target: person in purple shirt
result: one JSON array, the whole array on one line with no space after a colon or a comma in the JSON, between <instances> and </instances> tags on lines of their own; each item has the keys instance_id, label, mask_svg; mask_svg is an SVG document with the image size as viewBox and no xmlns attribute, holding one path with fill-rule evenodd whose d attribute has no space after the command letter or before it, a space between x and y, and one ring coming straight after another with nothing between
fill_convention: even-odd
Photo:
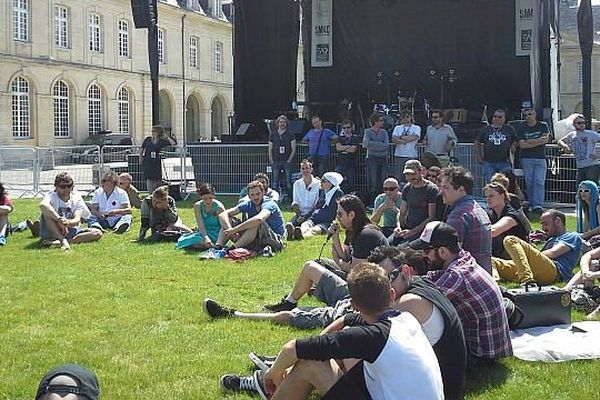
<instances>
[{"instance_id":1,"label":"person in purple shirt","mask_svg":"<svg viewBox=\"0 0 600 400\"><path fill-rule=\"evenodd\" d=\"M445 221L457 231L460 242L465 250L469 251L481 267L491 274L492 231L489 216L485 211L472 197L474 182L472 174L463 167L448 167L443 170L440 188L444 203L449 206L450 210L447 215Z\"/></svg>"},{"instance_id":2,"label":"person in purple shirt","mask_svg":"<svg viewBox=\"0 0 600 400\"><path fill-rule=\"evenodd\" d=\"M314 128L307 132L303 139L303 143L308 143L309 151L309 159L312 163L317 176L321 177L328 169L328 159L330 152L330 145L337 143L337 136L333 131L323 128L323 123L319 115L316 114L310 119Z\"/></svg>"}]
</instances>

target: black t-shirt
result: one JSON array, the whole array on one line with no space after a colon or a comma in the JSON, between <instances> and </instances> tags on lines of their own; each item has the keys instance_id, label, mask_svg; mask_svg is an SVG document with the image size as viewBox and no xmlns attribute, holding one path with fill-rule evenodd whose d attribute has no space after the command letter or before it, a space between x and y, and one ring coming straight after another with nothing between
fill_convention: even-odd
<instances>
[{"instance_id":1,"label":"black t-shirt","mask_svg":"<svg viewBox=\"0 0 600 400\"><path fill-rule=\"evenodd\" d=\"M443 197L441 193L439 193L436 197L435 201L436 207L436 211L434 219L436 221L445 221L446 216L447 214L446 212L448 207L443 201Z\"/></svg>"},{"instance_id":2,"label":"black t-shirt","mask_svg":"<svg viewBox=\"0 0 600 400\"><path fill-rule=\"evenodd\" d=\"M510 148L516 140L516 134L513 128L509 125L503 125L499 128L490 125L482 128L478 135L478 140L483 146L483 160L492 163L502 162L509 159Z\"/></svg>"},{"instance_id":3,"label":"black t-shirt","mask_svg":"<svg viewBox=\"0 0 600 400\"><path fill-rule=\"evenodd\" d=\"M539 139L544 133L549 133L549 129L548 125L544 122L537 122L536 125L531 127L524 123L518 128L517 133L518 140ZM541 145L531 148L521 149L520 154L520 158L531 159L545 159L545 145Z\"/></svg>"},{"instance_id":4,"label":"black t-shirt","mask_svg":"<svg viewBox=\"0 0 600 400\"><path fill-rule=\"evenodd\" d=\"M295 136L287 129L280 135L277 130L271 133L269 140L272 144L272 157L273 161L287 161L291 153L291 142L295 140Z\"/></svg>"},{"instance_id":5,"label":"black t-shirt","mask_svg":"<svg viewBox=\"0 0 600 400\"><path fill-rule=\"evenodd\" d=\"M508 217L514 220L518 224L500 235L492 238L492 255L495 257L499 257L505 259L512 259L510 257L504 248L503 243L504 238L510 235L515 236L523 240L528 241L528 230L523 222L521 214L517 211L509 204L504 207L504 209L499 217L493 210L489 212L491 224L494 224L504 217Z\"/></svg>"},{"instance_id":6,"label":"black t-shirt","mask_svg":"<svg viewBox=\"0 0 600 400\"><path fill-rule=\"evenodd\" d=\"M143 161L142 169L144 177L148 179L158 180L162 179L162 169L160 153L162 149L171 146L170 142L166 139L160 138L157 142L153 142L151 137L147 137L142 143L141 148L144 150L142 163Z\"/></svg>"},{"instance_id":7,"label":"black t-shirt","mask_svg":"<svg viewBox=\"0 0 600 400\"><path fill-rule=\"evenodd\" d=\"M346 152L338 152L338 156L337 165L344 166L351 166L355 164L356 160L356 152L352 153ZM353 134L349 137L342 135L339 136L338 140L341 145L348 146L357 146L361 144L361 138L357 135Z\"/></svg>"},{"instance_id":8,"label":"black t-shirt","mask_svg":"<svg viewBox=\"0 0 600 400\"><path fill-rule=\"evenodd\" d=\"M439 192L435 184L429 181L425 181L426 185L422 187L416 188L409 184L405 185L402 191L402 200L407 203L408 213L403 228L407 229L411 229L422 223L425 219L429 217L429 204L433 204L436 203L436 197Z\"/></svg>"},{"instance_id":9,"label":"black t-shirt","mask_svg":"<svg viewBox=\"0 0 600 400\"><path fill-rule=\"evenodd\" d=\"M346 238L345 244L350 247L350 254L353 258L362 259L367 259L373 249L379 246L388 246L389 244L385 236L379 230L371 228L364 228L357 236L353 242L349 242Z\"/></svg>"}]
</instances>

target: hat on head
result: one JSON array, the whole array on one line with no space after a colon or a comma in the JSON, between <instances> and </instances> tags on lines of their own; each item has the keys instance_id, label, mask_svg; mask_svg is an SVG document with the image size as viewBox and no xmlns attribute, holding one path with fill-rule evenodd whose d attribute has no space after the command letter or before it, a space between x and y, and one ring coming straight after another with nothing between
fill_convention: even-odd
<instances>
[{"instance_id":1,"label":"hat on head","mask_svg":"<svg viewBox=\"0 0 600 400\"><path fill-rule=\"evenodd\" d=\"M326 180L332 184L334 186L339 186L343 181L343 176L340 174L336 172L327 172L323 174L322 179Z\"/></svg>"},{"instance_id":2,"label":"hat on head","mask_svg":"<svg viewBox=\"0 0 600 400\"><path fill-rule=\"evenodd\" d=\"M418 173L422 167L421 161L414 159L410 160L409 160L405 162L403 174L412 173L410 174L417 173Z\"/></svg>"},{"instance_id":3,"label":"hat on head","mask_svg":"<svg viewBox=\"0 0 600 400\"><path fill-rule=\"evenodd\" d=\"M415 250L424 250L443 246L456 245L459 241L457 232L452 226L440 221L434 221L427 223L419 239L417 239L409 243L409 247Z\"/></svg>"},{"instance_id":4,"label":"hat on head","mask_svg":"<svg viewBox=\"0 0 600 400\"><path fill-rule=\"evenodd\" d=\"M39 386L35 400L39 399L43 395L55 393L63 395L71 393L90 400L99 400L99 383L95 373L86 368L76 364L64 364L49 371L41 380Z\"/></svg>"}]
</instances>

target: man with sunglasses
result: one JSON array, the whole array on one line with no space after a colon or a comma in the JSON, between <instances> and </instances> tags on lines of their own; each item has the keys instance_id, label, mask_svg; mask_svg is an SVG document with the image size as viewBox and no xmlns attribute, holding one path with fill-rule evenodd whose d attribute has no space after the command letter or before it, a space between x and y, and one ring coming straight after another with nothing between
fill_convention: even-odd
<instances>
[{"instance_id":1,"label":"man with sunglasses","mask_svg":"<svg viewBox=\"0 0 600 400\"><path fill-rule=\"evenodd\" d=\"M477 162L483 165L483 170L485 182L489 182L493 174L497 172L503 173L512 171L510 156L515 150L517 139L515 131L510 125L506 124L506 118L505 111L501 109L496 109L493 114L492 122L489 126L484 126L480 131L474 142L474 148Z\"/></svg>"},{"instance_id":2,"label":"man with sunglasses","mask_svg":"<svg viewBox=\"0 0 600 400\"><path fill-rule=\"evenodd\" d=\"M424 251L432 269L427 275L449 299L455 307L464 329L470 365L475 365L481 360L491 360L512 355L512 347L510 339L508 321L500 291L492 276L485 271L470 254L461 247L458 234L452 226L439 221L434 221L427 224L420 237L409 244L412 249Z\"/></svg>"},{"instance_id":3,"label":"man with sunglasses","mask_svg":"<svg viewBox=\"0 0 600 400\"><path fill-rule=\"evenodd\" d=\"M116 233L123 233L129 230L133 221L131 213L132 211L128 195L124 190L117 186L117 174L113 171L107 171L101 179L101 187L95 190L92 196L90 211L92 215L88 218L87 222L89 227L101 230L111 229Z\"/></svg>"},{"instance_id":4,"label":"man with sunglasses","mask_svg":"<svg viewBox=\"0 0 600 400\"><path fill-rule=\"evenodd\" d=\"M557 144L566 154L573 153L578 168L576 178L576 187L579 187L579 183L585 180L590 180L597 183L600 177L600 163L599 156L596 150L596 145L600 140L600 133L586 129L586 122L583 116L579 115L574 119L573 124L576 130L571 132L557 142Z\"/></svg>"},{"instance_id":5,"label":"man with sunglasses","mask_svg":"<svg viewBox=\"0 0 600 400\"><path fill-rule=\"evenodd\" d=\"M375 198L374 205L374 211L371 217L372 222L379 225L382 221L381 232L387 237L389 242L396 226L396 222L398 219L398 215L402 202L402 198L398 181L394 178L387 178L383 183L383 188L384 192L380 194Z\"/></svg>"},{"instance_id":6,"label":"man with sunglasses","mask_svg":"<svg viewBox=\"0 0 600 400\"><path fill-rule=\"evenodd\" d=\"M520 148L520 161L524 176L529 207L531 212L540 214L544 211L543 207L545 191L545 185L547 166L546 162L545 145L551 141L550 133L548 125L544 122L538 121L536 111L532 108L524 110L525 121L518 127L517 132L518 143Z\"/></svg>"},{"instance_id":7,"label":"man with sunglasses","mask_svg":"<svg viewBox=\"0 0 600 400\"><path fill-rule=\"evenodd\" d=\"M70 250L70 243L78 243L96 241L102 237L102 232L97 229L80 229L80 225L81 221L87 219L90 215L90 211L79 193L73 191L74 186L74 182L71 176L66 172L61 172L55 178L54 184L55 190L46 195L42 200L40 204L41 215L40 220L40 235L42 247L60 247L64 250Z\"/></svg>"},{"instance_id":8,"label":"man with sunglasses","mask_svg":"<svg viewBox=\"0 0 600 400\"><path fill-rule=\"evenodd\" d=\"M335 171L341 174L345 178L340 188L346 193L354 192L356 181L356 173L357 151L362 139L357 135L353 133L353 123L349 120L344 120L341 124L342 130L337 143L336 144L336 149L338 153L337 164Z\"/></svg>"}]
</instances>

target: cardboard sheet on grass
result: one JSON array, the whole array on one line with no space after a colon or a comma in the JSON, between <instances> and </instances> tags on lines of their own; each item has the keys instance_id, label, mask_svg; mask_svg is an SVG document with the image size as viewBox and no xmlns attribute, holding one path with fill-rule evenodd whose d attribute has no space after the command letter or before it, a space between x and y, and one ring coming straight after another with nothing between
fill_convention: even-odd
<instances>
[{"instance_id":1,"label":"cardboard sheet on grass","mask_svg":"<svg viewBox=\"0 0 600 400\"><path fill-rule=\"evenodd\" d=\"M542 327L535 327L524 329L519 329L511 332L511 340L515 357L527 361L559 362L563 361L600 358L600 321L584 321L571 324L566 324Z\"/></svg>"}]
</instances>

